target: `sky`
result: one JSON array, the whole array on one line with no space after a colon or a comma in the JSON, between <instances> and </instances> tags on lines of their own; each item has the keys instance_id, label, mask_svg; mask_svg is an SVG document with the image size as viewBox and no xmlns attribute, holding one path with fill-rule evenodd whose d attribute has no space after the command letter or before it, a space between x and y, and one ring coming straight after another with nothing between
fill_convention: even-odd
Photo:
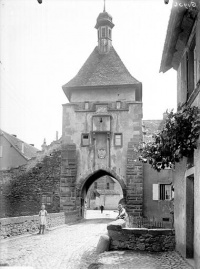
<instances>
[{"instance_id":1,"label":"sky","mask_svg":"<svg viewBox=\"0 0 200 269\"><path fill-rule=\"evenodd\" d=\"M40 149L44 139L49 144L56 139L56 130L62 136L62 104L69 102L63 92L62 86L75 76L97 44L97 31L94 27L99 13L103 11L103 0L43 0L43 4L38 4L37 0L0 0L0 79L0 123L3 130L11 134L16 134L18 138ZM159 72L160 65L167 27L172 4L164 5L164 0L106 0L106 11L112 15L115 26L112 31L112 44L130 73L143 84L143 119L161 119L164 112L168 109L176 109L176 70L171 70L164 74Z\"/></svg>"}]
</instances>

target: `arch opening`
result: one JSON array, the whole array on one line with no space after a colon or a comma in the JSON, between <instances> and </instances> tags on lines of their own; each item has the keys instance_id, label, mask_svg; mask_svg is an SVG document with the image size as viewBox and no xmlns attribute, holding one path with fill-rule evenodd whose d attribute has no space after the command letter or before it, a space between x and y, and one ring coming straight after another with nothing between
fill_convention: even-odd
<instances>
[{"instance_id":1,"label":"arch opening","mask_svg":"<svg viewBox=\"0 0 200 269\"><path fill-rule=\"evenodd\" d=\"M116 211L119 201L124 200L125 196L125 185L123 181L117 175L112 173L112 172L100 169L87 176L83 182L80 190L81 198L82 213L82 217L87 218L94 218L94 216L99 218L107 216L113 216L114 209ZM102 214L100 210L100 206L104 206L105 214Z\"/></svg>"}]
</instances>

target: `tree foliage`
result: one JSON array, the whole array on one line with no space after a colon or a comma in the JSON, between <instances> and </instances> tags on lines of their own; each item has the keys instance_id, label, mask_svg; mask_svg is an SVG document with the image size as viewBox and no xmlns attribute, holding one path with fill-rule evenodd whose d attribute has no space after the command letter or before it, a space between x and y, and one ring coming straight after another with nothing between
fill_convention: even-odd
<instances>
[{"instance_id":1,"label":"tree foliage","mask_svg":"<svg viewBox=\"0 0 200 269\"><path fill-rule=\"evenodd\" d=\"M143 162L149 161L153 168L159 171L167 167L171 167L175 165L175 163L180 161L184 157L190 157L193 153L197 146L197 141L199 137L200 133L200 111L198 107L192 106L194 107L187 107L182 110L175 113L173 111L167 112L167 116L164 123L162 130L155 135L153 142L143 143L140 149L141 155L139 159Z\"/></svg>"}]
</instances>

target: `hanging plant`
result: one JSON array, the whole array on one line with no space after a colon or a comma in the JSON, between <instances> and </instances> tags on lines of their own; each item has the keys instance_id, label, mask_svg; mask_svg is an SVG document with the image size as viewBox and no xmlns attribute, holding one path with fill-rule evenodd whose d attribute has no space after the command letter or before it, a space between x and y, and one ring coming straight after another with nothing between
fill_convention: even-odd
<instances>
[{"instance_id":1,"label":"hanging plant","mask_svg":"<svg viewBox=\"0 0 200 269\"><path fill-rule=\"evenodd\" d=\"M200 133L200 112L199 108L194 106L195 107L187 107L182 110L175 113L173 111L167 112L167 116L163 128L159 133L155 135L153 142L143 143L140 147L141 156L139 157L140 161L145 162L149 161L153 168L159 171L167 167L171 167L175 165L175 162L179 162L183 157L190 157L193 153L197 146L197 141L199 137Z\"/></svg>"}]
</instances>

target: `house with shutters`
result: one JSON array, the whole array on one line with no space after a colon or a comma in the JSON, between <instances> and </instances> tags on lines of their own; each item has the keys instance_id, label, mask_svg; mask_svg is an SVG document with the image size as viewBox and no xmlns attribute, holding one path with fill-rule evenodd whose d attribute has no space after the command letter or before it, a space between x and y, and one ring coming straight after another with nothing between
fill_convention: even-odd
<instances>
[{"instance_id":1,"label":"house with shutters","mask_svg":"<svg viewBox=\"0 0 200 269\"><path fill-rule=\"evenodd\" d=\"M174 195L173 176L172 169L168 168L162 169L159 172L153 169L150 164L144 162L143 167L143 181L144 179L143 188L143 216L149 219L154 219L155 221L162 222L163 226L171 228L173 225L173 201ZM146 143L153 142L155 136L162 128L165 118L165 112L163 115L163 119L159 120L142 120L143 140Z\"/></svg>"},{"instance_id":2,"label":"house with shutters","mask_svg":"<svg viewBox=\"0 0 200 269\"><path fill-rule=\"evenodd\" d=\"M184 1L187 6L187 8L181 4L177 7L177 2L173 1L163 52L162 57L160 71L164 73L173 68L173 69L177 71L177 107L180 112L182 108L195 106L200 108L200 3L196 0L192 2L188 1ZM174 195L174 221L176 233L176 248L182 256L193 260L195 268L200 268L200 213L199 209L200 199L200 137L197 143L197 147L190 158L184 157L181 162L175 164L174 185L175 190Z\"/></svg>"},{"instance_id":3,"label":"house with shutters","mask_svg":"<svg viewBox=\"0 0 200 269\"><path fill-rule=\"evenodd\" d=\"M0 130L0 170L9 170L7 169L13 168L26 164L31 158L36 157L37 153L39 150L35 148L33 144L29 144L25 142L20 139L15 135L14 134L12 135L2 130Z\"/></svg>"}]
</instances>

